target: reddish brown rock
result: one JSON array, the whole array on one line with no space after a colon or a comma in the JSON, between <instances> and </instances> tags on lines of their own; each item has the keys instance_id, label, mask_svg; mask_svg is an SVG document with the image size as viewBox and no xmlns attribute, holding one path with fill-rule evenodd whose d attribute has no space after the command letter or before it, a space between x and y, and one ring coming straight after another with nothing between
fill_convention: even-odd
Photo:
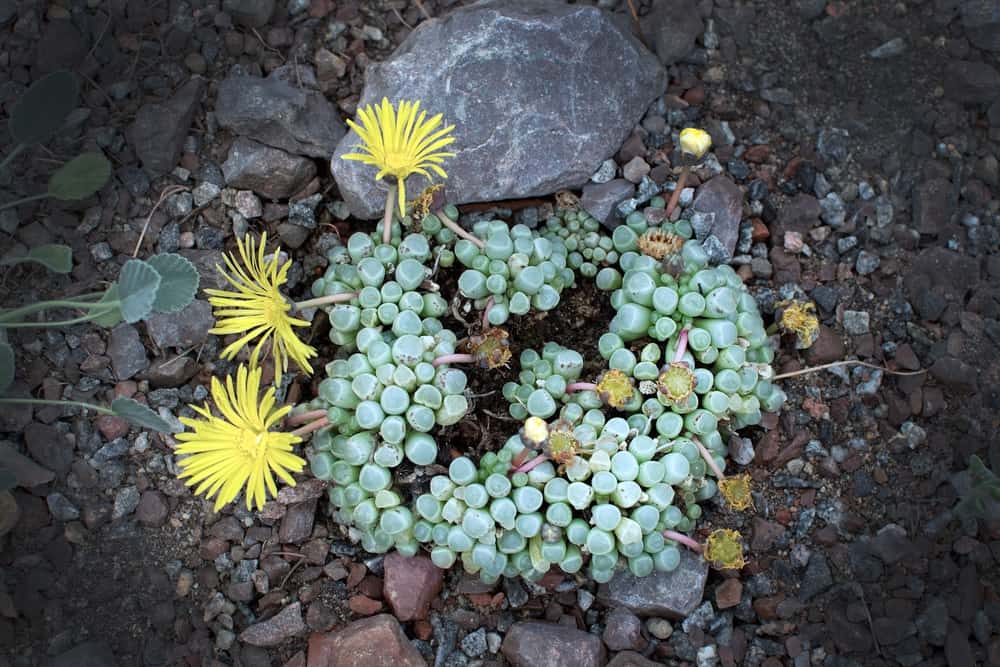
<instances>
[{"instance_id":1,"label":"reddish brown rock","mask_svg":"<svg viewBox=\"0 0 1000 667\"><path fill-rule=\"evenodd\" d=\"M424 556L405 557L396 552L392 552L384 559L384 572L383 596L399 620L404 622L426 618L431 603L441 590L443 585L443 572Z\"/></svg>"},{"instance_id":2,"label":"reddish brown rock","mask_svg":"<svg viewBox=\"0 0 1000 667\"><path fill-rule=\"evenodd\" d=\"M742 583L737 579L727 579L717 587L715 593L716 605L720 610L734 607L739 604L742 594Z\"/></svg>"},{"instance_id":3,"label":"reddish brown rock","mask_svg":"<svg viewBox=\"0 0 1000 667\"><path fill-rule=\"evenodd\" d=\"M103 415L95 420L95 424L97 428L106 441L111 441L128 434L129 430L129 424L124 418L113 415Z\"/></svg>"},{"instance_id":4,"label":"reddish brown rock","mask_svg":"<svg viewBox=\"0 0 1000 667\"><path fill-rule=\"evenodd\" d=\"M382 602L372 599L367 596L358 594L351 597L348 602L349 608L356 614L364 616L370 616L377 613L382 610Z\"/></svg>"},{"instance_id":5,"label":"reddish brown rock","mask_svg":"<svg viewBox=\"0 0 1000 667\"><path fill-rule=\"evenodd\" d=\"M308 667L425 667L426 663L404 634L397 620L389 614L383 614L354 622L340 630L324 634L314 634L310 637L308 651Z\"/></svg>"},{"instance_id":6,"label":"reddish brown rock","mask_svg":"<svg viewBox=\"0 0 1000 667\"><path fill-rule=\"evenodd\" d=\"M825 325L820 325L817 339L806 353L807 361L811 364L822 364L840 360L844 358L845 352L845 347L840 335Z\"/></svg>"},{"instance_id":7,"label":"reddish brown rock","mask_svg":"<svg viewBox=\"0 0 1000 667\"><path fill-rule=\"evenodd\" d=\"M505 637L500 650L506 659L515 667L598 667L605 664L606 652L603 644L597 636L559 624L530 621L515 623Z\"/></svg>"},{"instance_id":8,"label":"reddish brown rock","mask_svg":"<svg viewBox=\"0 0 1000 667\"><path fill-rule=\"evenodd\" d=\"M254 646L265 647L275 646L292 637L304 635L308 630L303 620L300 602L295 602L284 609L273 617L250 626L239 635L239 640L243 642Z\"/></svg>"}]
</instances>

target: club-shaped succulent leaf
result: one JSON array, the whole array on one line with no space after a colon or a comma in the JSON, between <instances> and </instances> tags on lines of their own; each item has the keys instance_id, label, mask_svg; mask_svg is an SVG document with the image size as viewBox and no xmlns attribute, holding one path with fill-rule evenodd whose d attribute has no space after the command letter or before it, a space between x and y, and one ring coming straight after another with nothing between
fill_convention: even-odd
<instances>
[{"instance_id":1,"label":"club-shaped succulent leaf","mask_svg":"<svg viewBox=\"0 0 1000 667\"><path fill-rule=\"evenodd\" d=\"M14 265L22 263L39 263L55 273L66 274L72 270L72 249L68 246L61 244L44 244L30 249L26 255L15 257L11 257L0 260L0 265Z\"/></svg>"},{"instance_id":2,"label":"club-shaped succulent leaf","mask_svg":"<svg viewBox=\"0 0 1000 667\"><path fill-rule=\"evenodd\" d=\"M111 175L111 164L101 153L84 153L74 158L60 168L50 177L47 192L49 196L62 201L72 201L84 199L94 194L106 184Z\"/></svg>"},{"instance_id":3,"label":"club-shaped succulent leaf","mask_svg":"<svg viewBox=\"0 0 1000 667\"><path fill-rule=\"evenodd\" d=\"M111 408L114 414L142 427L162 432L168 432L172 429L169 424L149 408L132 399L121 397L112 400Z\"/></svg>"}]
</instances>

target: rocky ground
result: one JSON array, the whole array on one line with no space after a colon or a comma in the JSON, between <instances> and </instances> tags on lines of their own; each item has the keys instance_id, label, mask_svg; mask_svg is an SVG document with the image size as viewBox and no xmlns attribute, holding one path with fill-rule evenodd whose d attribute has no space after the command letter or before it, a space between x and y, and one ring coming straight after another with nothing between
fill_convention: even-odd
<instances>
[{"instance_id":1,"label":"rocky ground","mask_svg":"<svg viewBox=\"0 0 1000 667\"><path fill-rule=\"evenodd\" d=\"M666 88L580 195L613 219L612 203L670 181L671 131L692 123L712 132L715 158L697 173L691 208L729 219L734 262L768 313L776 301L800 289L817 303L823 324L817 344L802 354L786 339L777 363L783 372L850 357L896 370L930 372L906 377L855 367L786 380L789 401L780 417L732 447L756 482L756 512L745 516L710 511L705 524L738 527L747 538L748 564L740 573L708 573L691 557L670 578L596 586L587 580L552 574L537 585L508 580L492 588L456 571L443 573L425 561L369 556L344 540L326 517L324 485L309 481L285 490L259 514L234 505L217 514L176 480L171 437L136 430L121 420L49 407L0 408L0 454L18 476L19 523L0 543L0 665L494 665L740 665L763 666L1000 665L1000 520L964 520L950 511L968 487L967 462L973 452L999 467L1000 210L1000 5L994 0L755 0L637 1L645 39L668 64ZM6 112L31 80L60 66L75 69L84 81L82 107L63 136L22 156L0 179L0 202L40 190L53 166L85 148L102 150L115 164L113 182L82 205L34 203L0 213L3 247L64 241L73 247L76 266L68 278L19 265L0 274L0 304L10 306L88 289L113 277L141 239L140 252L177 251L193 260L209 285L222 250L248 230L276 235L296 260L291 290L303 294L331 239L361 225L330 175L329 159L360 99L365 69L388 58L415 26L458 5L444 0L309 1L35 2L0 0L0 102ZM171 421L207 396L207 378L224 371L208 304L199 300L180 315L107 331L87 326L13 337L20 367L13 394L102 401L119 394L142 399ZM555 317L586 319L596 312L593 291L565 299ZM527 222L547 200L506 205ZM289 401L313 391L305 377L287 387ZM601 1L629 27L628 3ZM495 418L485 436L499 439L512 425Z\"/></svg>"}]
</instances>

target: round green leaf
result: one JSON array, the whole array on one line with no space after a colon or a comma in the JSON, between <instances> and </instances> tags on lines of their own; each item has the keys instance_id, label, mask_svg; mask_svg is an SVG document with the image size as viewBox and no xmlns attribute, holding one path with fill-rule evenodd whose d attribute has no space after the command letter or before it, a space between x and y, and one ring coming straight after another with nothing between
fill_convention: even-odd
<instances>
[{"instance_id":1,"label":"round green leaf","mask_svg":"<svg viewBox=\"0 0 1000 667\"><path fill-rule=\"evenodd\" d=\"M33 262L41 264L53 272L64 274L69 273L72 269L72 249L68 246L60 244L45 244L31 249L27 255L7 258L0 260L0 265L13 265L28 262Z\"/></svg>"},{"instance_id":2,"label":"round green leaf","mask_svg":"<svg viewBox=\"0 0 1000 667\"><path fill-rule=\"evenodd\" d=\"M161 282L157 290L153 308L156 312L165 313L177 313L191 303L195 296L199 283L199 275L195 266L185 258L177 254L171 253L154 255L146 261L160 274Z\"/></svg>"},{"instance_id":3,"label":"round green leaf","mask_svg":"<svg viewBox=\"0 0 1000 667\"><path fill-rule=\"evenodd\" d=\"M77 78L71 71L59 70L45 76L32 84L12 109L9 124L10 133L17 143L29 145L45 142L59 132L68 116L76 106L79 92L79 83Z\"/></svg>"},{"instance_id":4,"label":"round green leaf","mask_svg":"<svg viewBox=\"0 0 1000 667\"><path fill-rule=\"evenodd\" d=\"M113 400L110 407L114 414L123 418L141 427L163 432L170 432L171 428L169 424L149 408L132 399L120 397Z\"/></svg>"},{"instance_id":5,"label":"round green leaf","mask_svg":"<svg viewBox=\"0 0 1000 667\"><path fill-rule=\"evenodd\" d=\"M122 268L118 285L121 312L125 321L129 323L135 323L148 316L152 311L156 296L161 280L159 273L145 261L132 259L126 262Z\"/></svg>"},{"instance_id":6,"label":"round green leaf","mask_svg":"<svg viewBox=\"0 0 1000 667\"><path fill-rule=\"evenodd\" d=\"M12 347L6 342L0 342L0 393L4 392L13 382L14 378L14 366L15 360Z\"/></svg>"},{"instance_id":7,"label":"round green leaf","mask_svg":"<svg viewBox=\"0 0 1000 667\"><path fill-rule=\"evenodd\" d=\"M122 321L121 307L117 307L94 319L93 322L99 326L108 327L113 327ZM110 303L119 301L119 291L117 283L112 283L101 298L98 303Z\"/></svg>"},{"instance_id":8,"label":"round green leaf","mask_svg":"<svg viewBox=\"0 0 1000 667\"><path fill-rule=\"evenodd\" d=\"M111 165L102 153L83 153L64 165L50 177L48 185L48 195L52 197L63 201L84 199L94 194L107 183L111 173Z\"/></svg>"}]
</instances>

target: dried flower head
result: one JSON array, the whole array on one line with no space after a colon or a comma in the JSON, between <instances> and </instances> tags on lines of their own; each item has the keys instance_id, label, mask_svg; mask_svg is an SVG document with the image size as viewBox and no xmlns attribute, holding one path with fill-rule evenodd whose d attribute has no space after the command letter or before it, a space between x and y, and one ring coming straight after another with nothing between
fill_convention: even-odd
<instances>
[{"instance_id":1,"label":"dried flower head","mask_svg":"<svg viewBox=\"0 0 1000 667\"><path fill-rule=\"evenodd\" d=\"M302 342L295 333L294 327L308 327L310 322L290 316L291 305L278 289L286 283L292 260L280 265L280 250L276 248L271 258L265 260L266 233L257 244L251 235L237 241L240 261L229 253L223 256L230 274L217 267L220 273L237 291L206 289L216 322L210 333L221 335L238 334L239 338L224 349L220 355L225 359L233 359L246 344L259 337L250 357L250 366L258 365L264 345L270 340L275 364L276 381L280 384L283 373L287 371L289 359L294 360L307 374L312 371L309 359L317 354L316 349Z\"/></svg>"},{"instance_id":2,"label":"dried flower head","mask_svg":"<svg viewBox=\"0 0 1000 667\"><path fill-rule=\"evenodd\" d=\"M711 146L712 142L711 136L703 130L696 128L684 128L679 135L679 140L680 148L682 152L697 159L701 159Z\"/></svg>"},{"instance_id":3,"label":"dried flower head","mask_svg":"<svg viewBox=\"0 0 1000 667\"><path fill-rule=\"evenodd\" d=\"M617 369L609 369L603 373L596 385L596 391L604 403L614 408L622 408L631 400L635 392L635 387L632 377Z\"/></svg>"},{"instance_id":4,"label":"dried flower head","mask_svg":"<svg viewBox=\"0 0 1000 667\"><path fill-rule=\"evenodd\" d=\"M778 322L779 328L788 333L793 333L797 336L796 349L807 349L818 339L819 321L816 312L815 304L810 301L792 299L776 303L776 310L780 311Z\"/></svg>"},{"instance_id":5,"label":"dried flower head","mask_svg":"<svg viewBox=\"0 0 1000 667\"><path fill-rule=\"evenodd\" d=\"M556 204L557 208L575 211L580 209L580 198L568 190L559 190L555 196Z\"/></svg>"},{"instance_id":6,"label":"dried flower head","mask_svg":"<svg viewBox=\"0 0 1000 667\"><path fill-rule=\"evenodd\" d=\"M749 474L745 474L728 476L718 481L719 491L729 506L738 511L753 507L753 499L751 493L752 488Z\"/></svg>"},{"instance_id":7,"label":"dried flower head","mask_svg":"<svg viewBox=\"0 0 1000 667\"><path fill-rule=\"evenodd\" d=\"M246 507L262 509L269 494L276 497L278 491L274 479L274 474L291 487L296 483L289 473L302 471L307 462L293 453L293 446L302 439L290 433L276 432L269 430L291 411L291 406L276 407L275 388L270 388L259 398L262 370L241 365L237 371L235 384L231 375L226 377L225 385L217 378L212 377L211 392L216 408L223 417L215 417L207 407L190 406L204 419L180 418L181 423L193 430L175 435L181 443L175 450L181 470L180 476L188 486L197 485L193 493L215 498L216 512L235 498L245 486Z\"/></svg>"},{"instance_id":8,"label":"dried flower head","mask_svg":"<svg viewBox=\"0 0 1000 667\"><path fill-rule=\"evenodd\" d=\"M439 183L430 185L415 199L408 203L408 208L415 224L419 224L419 222L431 212L440 208L444 202L444 185Z\"/></svg>"},{"instance_id":9,"label":"dried flower head","mask_svg":"<svg viewBox=\"0 0 1000 667\"><path fill-rule=\"evenodd\" d=\"M491 370L502 367L507 367L512 355L510 348L509 333L501 327L491 327L479 334L470 336L467 340L465 346L469 353L476 357L481 367Z\"/></svg>"},{"instance_id":10,"label":"dried flower head","mask_svg":"<svg viewBox=\"0 0 1000 667\"><path fill-rule=\"evenodd\" d=\"M659 392L671 403L686 401L695 388L696 379L690 367L685 362L671 362L660 374L657 381Z\"/></svg>"},{"instance_id":11,"label":"dried flower head","mask_svg":"<svg viewBox=\"0 0 1000 667\"><path fill-rule=\"evenodd\" d=\"M639 238L637 244L640 251L644 254L658 260L662 260L677 253L682 249L684 242L683 237L661 229L654 228L647 231Z\"/></svg>"},{"instance_id":12,"label":"dried flower head","mask_svg":"<svg viewBox=\"0 0 1000 667\"><path fill-rule=\"evenodd\" d=\"M704 558L714 567L718 569L741 569L746 564L743 555L741 536L737 531L730 529L719 529L712 532L707 539L703 551Z\"/></svg>"},{"instance_id":13,"label":"dried flower head","mask_svg":"<svg viewBox=\"0 0 1000 667\"><path fill-rule=\"evenodd\" d=\"M548 433L548 439L544 447L546 455L553 461L559 465L565 465L571 462L579 451L579 443L574 434L572 424L565 420L560 419L553 424Z\"/></svg>"},{"instance_id":14,"label":"dried flower head","mask_svg":"<svg viewBox=\"0 0 1000 667\"><path fill-rule=\"evenodd\" d=\"M447 174L440 166L447 157L455 157L453 153L440 150L455 141L454 136L448 136L455 127L451 125L438 129L444 115L439 114L427 119L427 112L419 110L420 102L404 100L399 102L398 112L387 98L383 98L380 104L374 107L370 105L358 109L359 124L347 119L348 126L356 132L362 143L356 147L359 152L341 155L344 160L356 160L379 169L375 177L377 181L388 175L396 178L398 190L398 203L401 215L405 215L405 179L415 173L431 180L428 168L442 178L447 178Z\"/></svg>"}]
</instances>

